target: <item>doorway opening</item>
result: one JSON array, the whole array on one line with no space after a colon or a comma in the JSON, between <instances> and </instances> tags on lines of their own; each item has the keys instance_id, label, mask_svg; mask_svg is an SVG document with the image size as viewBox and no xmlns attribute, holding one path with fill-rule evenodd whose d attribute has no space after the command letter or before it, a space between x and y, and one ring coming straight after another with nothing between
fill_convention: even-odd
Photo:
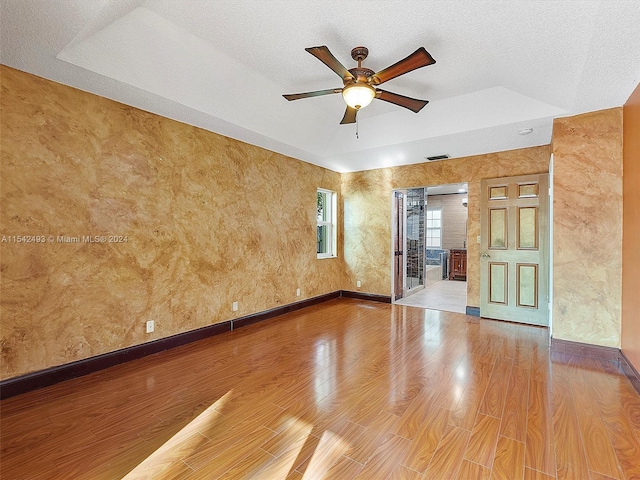
<instances>
[{"instance_id":1,"label":"doorway opening","mask_svg":"<svg viewBox=\"0 0 640 480\"><path fill-rule=\"evenodd\" d=\"M393 273L394 295L394 303L431 309L466 313L466 263L468 203L466 183L453 184L403 189L394 192L394 225L392 234L394 245L394 269ZM402 198L402 205L397 201Z\"/></svg>"}]
</instances>

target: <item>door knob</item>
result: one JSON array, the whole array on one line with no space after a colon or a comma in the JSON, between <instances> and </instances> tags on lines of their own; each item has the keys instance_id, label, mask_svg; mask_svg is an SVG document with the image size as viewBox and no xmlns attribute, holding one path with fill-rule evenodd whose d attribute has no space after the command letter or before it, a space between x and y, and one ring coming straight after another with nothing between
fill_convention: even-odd
<instances>
[{"instance_id":1,"label":"door knob","mask_svg":"<svg viewBox=\"0 0 640 480\"><path fill-rule=\"evenodd\" d=\"M490 258L490 255L487 253L482 253L481 256L481 258Z\"/></svg>"}]
</instances>

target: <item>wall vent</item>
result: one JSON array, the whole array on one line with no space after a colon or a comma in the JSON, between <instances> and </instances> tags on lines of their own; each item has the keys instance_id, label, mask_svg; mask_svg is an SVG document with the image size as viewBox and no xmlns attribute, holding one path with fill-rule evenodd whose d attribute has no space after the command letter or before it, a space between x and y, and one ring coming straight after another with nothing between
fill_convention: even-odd
<instances>
[{"instance_id":1,"label":"wall vent","mask_svg":"<svg viewBox=\"0 0 640 480\"><path fill-rule=\"evenodd\" d=\"M451 158L450 155L446 154L442 154L444 155L439 155L426 157L424 158L428 161L436 161L443 160Z\"/></svg>"}]
</instances>

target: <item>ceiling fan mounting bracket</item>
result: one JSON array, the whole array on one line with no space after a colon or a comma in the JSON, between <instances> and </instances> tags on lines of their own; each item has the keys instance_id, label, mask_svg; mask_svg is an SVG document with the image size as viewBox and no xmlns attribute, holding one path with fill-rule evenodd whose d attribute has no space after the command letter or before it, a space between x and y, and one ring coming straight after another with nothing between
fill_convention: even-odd
<instances>
[{"instance_id":1,"label":"ceiling fan mounting bracket","mask_svg":"<svg viewBox=\"0 0 640 480\"><path fill-rule=\"evenodd\" d=\"M351 51L351 56L355 61L360 62L367 58L368 54L368 49L363 46L359 46L354 48Z\"/></svg>"}]
</instances>

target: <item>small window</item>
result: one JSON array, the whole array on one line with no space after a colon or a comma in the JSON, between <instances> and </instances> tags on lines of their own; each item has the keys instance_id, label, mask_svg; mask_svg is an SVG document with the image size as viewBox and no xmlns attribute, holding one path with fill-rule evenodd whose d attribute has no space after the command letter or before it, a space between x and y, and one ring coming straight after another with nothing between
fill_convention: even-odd
<instances>
[{"instance_id":1,"label":"small window","mask_svg":"<svg viewBox=\"0 0 640 480\"><path fill-rule=\"evenodd\" d=\"M323 189L317 189L317 258L329 258L337 256L337 231L336 227L337 219L337 196L335 192Z\"/></svg>"},{"instance_id":2,"label":"small window","mask_svg":"<svg viewBox=\"0 0 640 480\"><path fill-rule=\"evenodd\" d=\"M426 216L426 248L441 248L441 236L442 228L441 209L427 209Z\"/></svg>"}]
</instances>

